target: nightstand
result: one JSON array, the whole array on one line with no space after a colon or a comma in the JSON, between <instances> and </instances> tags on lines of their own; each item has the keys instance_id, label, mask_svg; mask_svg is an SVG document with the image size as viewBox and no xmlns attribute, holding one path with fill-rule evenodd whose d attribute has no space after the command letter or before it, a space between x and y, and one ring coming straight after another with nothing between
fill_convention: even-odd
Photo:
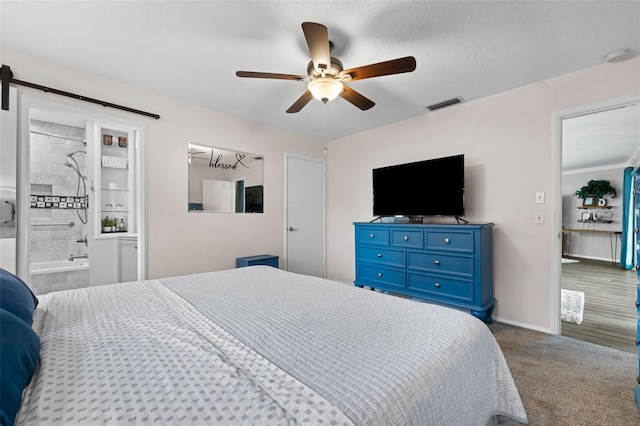
<instances>
[{"instance_id":1,"label":"nightstand","mask_svg":"<svg viewBox=\"0 0 640 426\"><path fill-rule=\"evenodd\" d=\"M272 255L257 255L255 256L242 257L236 259L236 268L238 268L256 265L264 265L271 266L277 268L279 267L278 262L278 256Z\"/></svg>"}]
</instances>

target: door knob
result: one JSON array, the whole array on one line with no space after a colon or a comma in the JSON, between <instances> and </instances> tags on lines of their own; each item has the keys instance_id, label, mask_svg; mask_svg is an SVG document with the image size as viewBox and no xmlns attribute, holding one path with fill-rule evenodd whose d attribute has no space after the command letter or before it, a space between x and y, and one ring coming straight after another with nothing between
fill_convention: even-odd
<instances>
[{"instance_id":1,"label":"door knob","mask_svg":"<svg viewBox=\"0 0 640 426\"><path fill-rule=\"evenodd\" d=\"M298 229L291 226L287 229L290 231L295 231Z\"/></svg>"}]
</instances>

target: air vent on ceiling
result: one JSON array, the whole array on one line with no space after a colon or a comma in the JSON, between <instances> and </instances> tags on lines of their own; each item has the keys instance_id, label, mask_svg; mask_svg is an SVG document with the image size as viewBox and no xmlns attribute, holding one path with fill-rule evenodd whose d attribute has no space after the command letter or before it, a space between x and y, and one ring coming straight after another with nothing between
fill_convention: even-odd
<instances>
[{"instance_id":1,"label":"air vent on ceiling","mask_svg":"<svg viewBox=\"0 0 640 426\"><path fill-rule=\"evenodd\" d=\"M457 97L442 102L425 107L425 109L430 110L428 111L433 111L453 105L463 102L465 100L461 97Z\"/></svg>"}]
</instances>

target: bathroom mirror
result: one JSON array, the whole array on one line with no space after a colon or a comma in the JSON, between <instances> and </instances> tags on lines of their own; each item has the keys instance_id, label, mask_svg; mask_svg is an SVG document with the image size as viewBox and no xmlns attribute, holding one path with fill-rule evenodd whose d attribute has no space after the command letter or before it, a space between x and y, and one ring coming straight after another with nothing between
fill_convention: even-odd
<instances>
[{"instance_id":1,"label":"bathroom mirror","mask_svg":"<svg viewBox=\"0 0 640 426\"><path fill-rule=\"evenodd\" d=\"M188 212L225 213L263 213L263 179L264 163L262 155L196 144L188 143Z\"/></svg>"}]
</instances>

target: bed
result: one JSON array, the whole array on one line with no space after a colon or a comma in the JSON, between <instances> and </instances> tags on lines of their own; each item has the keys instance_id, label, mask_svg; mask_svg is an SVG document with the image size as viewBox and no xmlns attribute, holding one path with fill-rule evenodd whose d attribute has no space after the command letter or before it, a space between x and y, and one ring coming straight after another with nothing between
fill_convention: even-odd
<instances>
[{"instance_id":1,"label":"bed","mask_svg":"<svg viewBox=\"0 0 640 426\"><path fill-rule=\"evenodd\" d=\"M38 364L23 393L15 424L19 425L97 424L110 425L194 425L217 424L273 425L306 423L312 425L477 425L527 423L527 417L517 389L499 346L484 323L464 312L374 292L320 278L298 275L264 265L244 268L51 293L37 298L32 327L41 342Z\"/></svg>"}]
</instances>

